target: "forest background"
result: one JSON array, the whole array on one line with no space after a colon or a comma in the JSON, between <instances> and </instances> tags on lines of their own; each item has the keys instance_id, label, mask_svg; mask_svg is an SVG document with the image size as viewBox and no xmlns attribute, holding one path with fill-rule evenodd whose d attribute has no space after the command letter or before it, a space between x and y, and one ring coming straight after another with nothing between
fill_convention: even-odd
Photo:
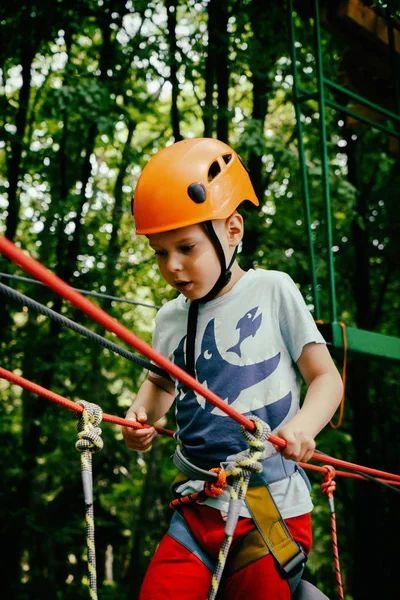
<instances>
[{"instance_id":1,"label":"forest background","mask_svg":"<svg viewBox=\"0 0 400 600\"><path fill-rule=\"evenodd\" d=\"M176 295L159 276L145 238L135 236L131 213L131 199L140 170L152 155L167 144L192 136L215 136L233 146L248 163L261 208L246 215L246 238L239 258L242 265L287 271L299 286L310 309L314 310L299 166L286 5L278 0L187 0L57 0L20 1L0 7L1 42L0 121L0 231L75 288L121 298L125 303L98 296L93 301L150 344L156 308ZM0 379L1 537L3 556L0 566L3 593L14 600L88 598L84 507L76 439L76 420L70 411ZM384 135L331 109L326 112L338 317L348 325L399 337L399 224L398 193L400 176L398 148ZM149 561L171 517L169 486L176 472L171 461L175 441L159 436L150 451L140 454L126 450L119 426L103 423L104 448L93 460L99 599L135 599ZM100 405L105 412L123 417L147 371L2 295L0 299L1 366L72 400L83 399ZM346 599L391 596L397 588L398 557L387 550L392 532L399 532L400 516L394 490L369 482L339 478L335 495L340 556ZM339 429L327 427L318 438L318 449L333 456L392 472L398 471L400 446L397 363L350 353L347 367L348 379L343 423ZM304 105L303 122L311 200L312 227L323 319L329 319L326 219L322 199L319 107L314 99ZM314 548L304 575L332 598L337 597L327 501L320 491L321 476L310 471L314 500ZM27 274L0 256L1 281L113 341L119 341L44 286L7 278ZM293 16L298 40L296 50L302 85L312 91L316 85L316 62L308 2L298 2ZM321 30L325 73L338 82L350 48L330 32ZM331 349L341 370L343 353ZM360 75L369 77L366 53ZM175 429L172 413L164 425ZM371 90L380 87L372 77Z\"/></svg>"}]
</instances>

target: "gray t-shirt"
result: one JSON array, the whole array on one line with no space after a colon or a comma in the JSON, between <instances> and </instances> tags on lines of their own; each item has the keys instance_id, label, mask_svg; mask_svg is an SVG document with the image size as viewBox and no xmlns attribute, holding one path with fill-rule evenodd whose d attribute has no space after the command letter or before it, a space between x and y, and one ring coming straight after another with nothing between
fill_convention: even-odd
<instances>
[{"instance_id":1,"label":"gray t-shirt","mask_svg":"<svg viewBox=\"0 0 400 600\"><path fill-rule=\"evenodd\" d=\"M281 271L249 270L229 292L199 307L195 351L196 378L242 415L255 414L268 423L273 432L289 420L299 411L300 389L299 373L296 364L305 345L312 342L325 343L296 285L288 275ZM176 380L176 418L178 429L176 436L189 459L199 466L206 469L230 463L237 454L246 450L247 445L241 433L239 424L219 409L180 382ZM184 296L167 303L157 314L152 347L184 369L188 312L189 306ZM284 518L308 512L312 507L307 485L297 470L293 475L270 486L276 500ZM277 453L269 443L264 454L267 459ZM210 505L222 507L224 499L220 497L210 501ZM269 460L265 460L263 469L268 469ZM271 476L270 481L277 479Z\"/></svg>"}]
</instances>

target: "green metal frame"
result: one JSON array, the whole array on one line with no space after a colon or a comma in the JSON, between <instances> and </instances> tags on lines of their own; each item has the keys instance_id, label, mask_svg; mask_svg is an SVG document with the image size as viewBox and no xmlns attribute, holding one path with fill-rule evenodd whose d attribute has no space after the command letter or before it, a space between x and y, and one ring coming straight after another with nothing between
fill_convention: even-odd
<instances>
[{"instance_id":1,"label":"green metal frame","mask_svg":"<svg viewBox=\"0 0 400 600\"><path fill-rule=\"evenodd\" d=\"M326 106L350 115L390 136L400 137L400 83L395 75L397 108L399 115L393 113L348 90L324 77L319 8L319 0L313 0L314 13L313 18L313 28L316 64L317 89L311 92L299 86L299 77L297 65L295 27L293 15L293 0L287 0L288 24L293 81L293 103L295 112L299 155L300 172L308 246L312 290L315 309L315 320L321 320L321 314L314 246L311 224L311 213L305 147L301 117L303 104L311 100L317 100L319 108L319 129L321 148L323 202L326 221L326 233L328 260L328 273L330 306L329 325L323 326L328 342L338 348L343 348L343 331L337 320L337 311L334 260L332 248L332 226L328 150L325 111ZM400 338L376 333L352 327L346 327L347 346L350 351L370 355L400 360ZM378 123L327 98L325 94L326 88L340 91L343 95L371 108L391 120L392 128ZM389 12L387 14L389 46L393 73L396 74L396 62L397 58L394 46L393 28Z\"/></svg>"}]
</instances>

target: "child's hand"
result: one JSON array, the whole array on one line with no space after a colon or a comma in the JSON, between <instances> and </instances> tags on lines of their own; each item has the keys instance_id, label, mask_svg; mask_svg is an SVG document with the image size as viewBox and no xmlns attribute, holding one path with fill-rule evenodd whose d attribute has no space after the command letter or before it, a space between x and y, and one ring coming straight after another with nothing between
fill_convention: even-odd
<instances>
[{"instance_id":1,"label":"child's hand","mask_svg":"<svg viewBox=\"0 0 400 600\"><path fill-rule=\"evenodd\" d=\"M129 427L122 427L122 434L126 445L130 450L144 451L150 448L157 433L154 427L140 429L136 429ZM135 407L135 410L130 409L126 415L126 419L132 421L136 421L140 423L145 423L147 420L147 414L145 409L141 407Z\"/></svg>"},{"instance_id":2,"label":"child's hand","mask_svg":"<svg viewBox=\"0 0 400 600\"><path fill-rule=\"evenodd\" d=\"M286 458L298 462L308 462L311 458L316 446L314 439L305 433L300 429L291 427L290 423L279 429L276 433L277 436L285 440L287 444L285 448L275 448Z\"/></svg>"}]
</instances>

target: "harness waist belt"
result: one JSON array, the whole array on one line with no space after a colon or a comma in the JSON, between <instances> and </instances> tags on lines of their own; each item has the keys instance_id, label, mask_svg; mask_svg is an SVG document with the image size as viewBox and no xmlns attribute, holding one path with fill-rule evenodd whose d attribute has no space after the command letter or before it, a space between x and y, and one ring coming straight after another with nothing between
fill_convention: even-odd
<instances>
[{"instance_id":1,"label":"harness waist belt","mask_svg":"<svg viewBox=\"0 0 400 600\"><path fill-rule=\"evenodd\" d=\"M177 446L174 453L173 457L173 461L178 470L184 473L188 478L193 480L216 481L218 476L217 473L205 470L198 467L189 461L183 454L180 446Z\"/></svg>"},{"instance_id":2,"label":"harness waist belt","mask_svg":"<svg viewBox=\"0 0 400 600\"><path fill-rule=\"evenodd\" d=\"M281 569L282 575L290 579L298 572L302 571L307 560L307 556L291 535L270 493L268 484L249 487L246 495L245 502L256 526L235 548L229 557L227 568L228 575L232 574L265 555L271 552ZM181 448L177 446L173 459L174 464L180 471L173 484L173 489L187 479L213 481L217 480L217 474L200 468L189 461L183 454Z\"/></svg>"}]
</instances>

